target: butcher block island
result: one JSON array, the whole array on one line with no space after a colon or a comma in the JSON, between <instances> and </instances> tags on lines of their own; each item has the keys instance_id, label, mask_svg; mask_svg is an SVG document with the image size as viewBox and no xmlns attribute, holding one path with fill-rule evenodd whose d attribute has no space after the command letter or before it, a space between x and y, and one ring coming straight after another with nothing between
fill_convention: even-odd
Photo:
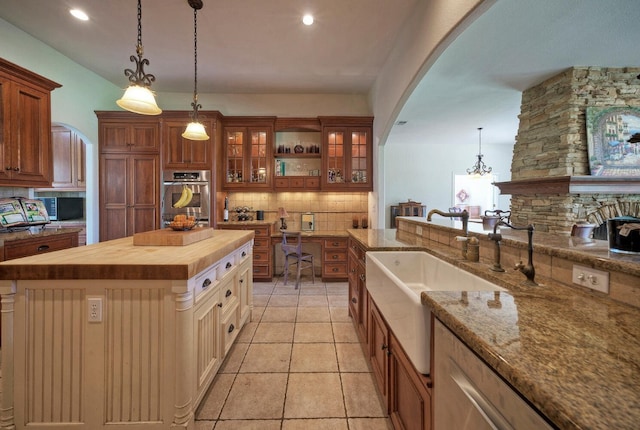
<instances>
[{"instance_id":1,"label":"butcher block island","mask_svg":"<svg viewBox=\"0 0 640 430\"><path fill-rule=\"evenodd\" d=\"M252 266L253 230L196 231L197 240L186 240L189 232L174 245L176 238L162 239L160 245L138 245L139 241L129 237L0 263L0 292L2 299L2 403L0 413L0 428L61 429L141 429L194 428L194 412L243 325L250 320L252 307ZM182 233L158 231L160 235Z\"/></svg>"}]
</instances>

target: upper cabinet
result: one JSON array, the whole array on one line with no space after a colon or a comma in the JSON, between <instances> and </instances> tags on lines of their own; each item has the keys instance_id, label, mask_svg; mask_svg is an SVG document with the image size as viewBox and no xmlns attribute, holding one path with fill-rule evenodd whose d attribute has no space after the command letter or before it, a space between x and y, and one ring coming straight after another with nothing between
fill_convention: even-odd
<instances>
[{"instance_id":1,"label":"upper cabinet","mask_svg":"<svg viewBox=\"0 0 640 430\"><path fill-rule=\"evenodd\" d=\"M321 117L323 132L322 182L321 186L323 191L347 191L351 190L364 191L373 191L372 126L374 118L360 117Z\"/></svg>"},{"instance_id":2,"label":"upper cabinet","mask_svg":"<svg viewBox=\"0 0 640 430\"><path fill-rule=\"evenodd\" d=\"M275 163L274 168L274 187L276 191L307 191L320 190L321 154L321 129L319 120L315 118L277 118L276 123L274 154Z\"/></svg>"},{"instance_id":3,"label":"upper cabinet","mask_svg":"<svg viewBox=\"0 0 640 430\"><path fill-rule=\"evenodd\" d=\"M222 171L222 187L227 190L246 191L271 189L272 185L274 117L244 117L242 118L231 118L225 119L223 134L224 171Z\"/></svg>"},{"instance_id":4,"label":"upper cabinet","mask_svg":"<svg viewBox=\"0 0 640 430\"><path fill-rule=\"evenodd\" d=\"M52 185L56 190L73 191L84 191L86 188L85 163L86 153L85 142L75 131L64 126L56 125L51 128L53 156L53 180Z\"/></svg>"},{"instance_id":5,"label":"upper cabinet","mask_svg":"<svg viewBox=\"0 0 640 430\"><path fill-rule=\"evenodd\" d=\"M169 116L163 115L161 130L162 137L163 169L213 170L214 149L217 141L217 133L219 128L218 121L219 114L216 112L207 112L201 111L198 120L204 125L208 135L210 136L210 140L200 141L189 140L182 137L184 131L186 126L191 120L187 112L182 113Z\"/></svg>"},{"instance_id":6,"label":"upper cabinet","mask_svg":"<svg viewBox=\"0 0 640 430\"><path fill-rule=\"evenodd\" d=\"M140 153L144 152L151 153L158 153L160 148L159 122L157 118L139 115L137 114L133 119L131 113L122 111L117 111L113 112L96 112L100 120L99 133L100 153L114 153L133 152Z\"/></svg>"},{"instance_id":7,"label":"upper cabinet","mask_svg":"<svg viewBox=\"0 0 640 430\"><path fill-rule=\"evenodd\" d=\"M51 187L52 177L51 116L50 92L60 85L0 58L0 186L37 187Z\"/></svg>"}]
</instances>

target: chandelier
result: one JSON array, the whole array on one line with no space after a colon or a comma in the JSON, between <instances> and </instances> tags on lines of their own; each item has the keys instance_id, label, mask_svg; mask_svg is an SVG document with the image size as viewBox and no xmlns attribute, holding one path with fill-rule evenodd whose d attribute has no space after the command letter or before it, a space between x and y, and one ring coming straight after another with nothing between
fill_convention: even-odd
<instances>
[{"instance_id":1,"label":"chandelier","mask_svg":"<svg viewBox=\"0 0 640 430\"><path fill-rule=\"evenodd\" d=\"M475 164L471 168L466 170L469 175L482 176L486 174L491 173L492 169L491 167L487 167L482 160L483 156L481 149L481 133L482 127L478 128L479 134L479 148L477 156L477 160Z\"/></svg>"},{"instance_id":2,"label":"chandelier","mask_svg":"<svg viewBox=\"0 0 640 430\"><path fill-rule=\"evenodd\" d=\"M197 84L197 11L203 7L203 4L201 0L188 0L189 5L193 8L194 12L194 86L193 101L191 104L193 110L190 115L191 117L191 121L187 126L182 135L183 138L191 140L208 140L209 138L206 132L203 124L198 121L198 111L202 106L198 103Z\"/></svg>"},{"instance_id":3,"label":"chandelier","mask_svg":"<svg viewBox=\"0 0 640 430\"><path fill-rule=\"evenodd\" d=\"M132 54L129 59L136 64L136 70L126 69L123 71L130 81L130 85L126 90L122 98L116 101L117 105L124 109L135 113L147 115L158 115L163 111L157 106L153 92L150 89L151 83L155 81L155 75L144 73L144 66L149 65L148 59L143 59L143 49L141 39L142 28L141 23L141 0L138 0L138 4L137 15L138 25L137 29L138 33L136 50L137 58Z\"/></svg>"}]
</instances>

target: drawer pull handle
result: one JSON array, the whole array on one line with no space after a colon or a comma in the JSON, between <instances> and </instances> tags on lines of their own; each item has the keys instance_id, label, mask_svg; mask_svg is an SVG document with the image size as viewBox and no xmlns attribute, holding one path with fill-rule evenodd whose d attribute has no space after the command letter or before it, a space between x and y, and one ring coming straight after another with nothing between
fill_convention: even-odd
<instances>
[{"instance_id":1,"label":"drawer pull handle","mask_svg":"<svg viewBox=\"0 0 640 430\"><path fill-rule=\"evenodd\" d=\"M232 324L229 326L228 333L232 333L233 332L235 328L233 324Z\"/></svg>"},{"instance_id":2,"label":"drawer pull handle","mask_svg":"<svg viewBox=\"0 0 640 430\"><path fill-rule=\"evenodd\" d=\"M366 280L366 276L364 274L360 274L360 276L359 276L362 281L365 281Z\"/></svg>"},{"instance_id":3,"label":"drawer pull handle","mask_svg":"<svg viewBox=\"0 0 640 430\"><path fill-rule=\"evenodd\" d=\"M50 248L49 245L42 245L37 248L37 252L40 252L48 250Z\"/></svg>"},{"instance_id":4,"label":"drawer pull handle","mask_svg":"<svg viewBox=\"0 0 640 430\"><path fill-rule=\"evenodd\" d=\"M210 279L208 278L207 278L203 281L202 286L202 288L203 290L209 287L211 284L212 283Z\"/></svg>"},{"instance_id":5,"label":"drawer pull handle","mask_svg":"<svg viewBox=\"0 0 640 430\"><path fill-rule=\"evenodd\" d=\"M332 272L338 272L339 270L339 268L334 268L333 267Z\"/></svg>"},{"instance_id":6,"label":"drawer pull handle","mask_svg":"<svg viewBox=\"0 0 640 430\"><path fill-rule=\"evenodd\" d=\"M232 267L232 263L231 262L227 262L226 267L225 265L226 269L228 269Z\"/></svg>"},{"instance_id":7,"label":"drawer pull handle","mask_svg":"<svg viewBox=\"0 0 640 430\"><path fill-rule=\"evenodd\" d=\"M225 294L225 297L228 297L232 295L232 291L231 290L227 290Z\"/></svg>"},{"instance_id":8,"label":"drawer pull handle","mask_svg":"<svg viewBox=\"0 0 640 430\"><path fill-rule=\"evenodd\" d=\"M218 303L218 305L217 306L221 308L223 307L223 304L222 303Z\"/></svg>"},{"instance_id":9,"label":"drawer pull handle","mask_svg":"<svg viewBox=\"0 0 640 430\"><path fill-rule=\"evenodd\" d=\"M338 242L333 242L332 245L336 247L340 245L340 243Z\"/></svg>"},{"instance_id":10,"label":"drawer pull handle","mask_svg":"<svg viewBox=\"0 0 640 430\"><path fill-rule=\"evenodd\" d=\"M340 257L336 254L334 254L333 256L332 254L332 259L334 259L334 260L339 258Z\"/></svg>"},{"instance_id":11,"label":"drawer pull handle","mask_svg":"<svg viewBox=\"0 0 640 430\"><path fill-rule=\"evenodd\" d=\"M355 304L357 303L357 299L355 297L351 299L351 302Z\"/></svg>"},{"instance_id":12,"label":"drawer pull handle","mask_svg":"<svg viewBox=\"0 0 640 430\"><path fill-rule=\"evenodd\" d=\"M243 251L241 254L242 257L245 257L247 255L246 251Z\"/></svg>"},{"instance_id":13,"label":"drawer pull handle","mask_svg":"<svg viewBox=\"0 0 640 430\"><path fill-rule=\"evenodd\" d=\"M254 254L254 260L261 260L261 256L257 254Z\"/></svg>"}]
</instances>

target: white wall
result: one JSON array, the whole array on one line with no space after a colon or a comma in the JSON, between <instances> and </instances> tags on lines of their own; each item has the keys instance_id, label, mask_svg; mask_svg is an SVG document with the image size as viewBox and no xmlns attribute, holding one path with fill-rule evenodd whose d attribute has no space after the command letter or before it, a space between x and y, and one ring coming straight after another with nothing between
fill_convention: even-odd
<instances>
[{"instance_id":1,"label":"white wall","mask_svg":"<svg viewBox=\"0 0 640 430\"><path fill-rule=\"evenodd\" d=\"M390 206L411 199L427 206L427 210L435 209L446 210L452 205L453 186L452 174L466 174L466 169L471 167L476 162L477 146L474 141L468 145L460 146L453 148L449 145L440 143L419 145L411 144L388 144L384 146L384 170L386 177L384 195L384 205L380 205L385 214L385 227L390 228L389 212ZM499 181L508 181L511 177L510 172L513 144L490 144L484 143L482 148L486 165L492 167L494 173L499 174ZM509 210L510 196L500 196L497 205L499 209Z\"/></svg>"}]
</instances>

